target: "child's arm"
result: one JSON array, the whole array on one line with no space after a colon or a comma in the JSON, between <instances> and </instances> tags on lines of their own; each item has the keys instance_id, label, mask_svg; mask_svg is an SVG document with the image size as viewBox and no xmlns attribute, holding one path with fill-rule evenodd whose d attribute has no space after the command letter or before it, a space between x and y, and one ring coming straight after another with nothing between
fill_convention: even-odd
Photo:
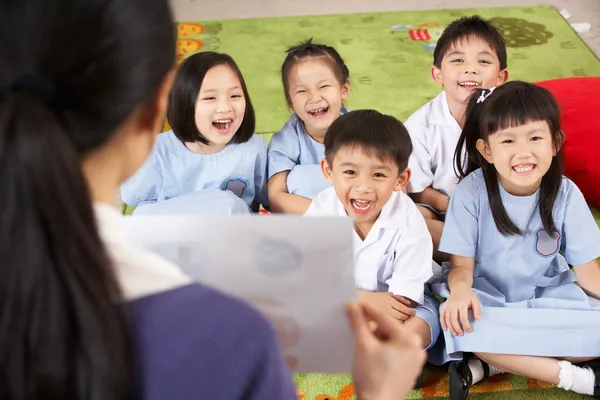
<instances>
[{"instance_id":1,"label":"child's arm","mask_svg":"<svg viewBox=\"0 0 600 400\"><path fill-rule=\"evenodd\" d=\"M407 300L407 306L424 303L424 285L433 275L433 246L431 237L424 219L418 209L408 197L404 196L403 203L399 205L406 209L406 226L394 248L394 254L392 259L393 265L392 274L385 280L390 292Z\"/></svg>"},{"instance_id":2,"label":"child's arm","mask_svg":"<svg viewBox=\"0 0 600 400\"><path fill-rule=\"evenodd\" d=\"M125 204L135 207L144 202L155 201L157 200L162 189L163 183L163 176L153 163L152 155L136 173L120 186L121 198Z\"/></svg>"},{"instance_id":3,"label":"child's arm","mask_svg":"<svg viewBox=\"0 0 600 400\"><path fill-rule=\"evenodd\" d=\"M468 310L472 308L475 320L480 319L480 303L472 289L474 268L475 263L474 258L451 255L451 268L448 277L448 284L451 294L444 304L440 313L440 322L444 330L450 330L455 337L457 334L464 335L463 327L468 332L472 331L469 320Z\"/></svg>"},{"instance_id":4,"label":"child's arm","mask_svg":"<svg viewBox=\"0 0 600 400\"><path fill-rule=\"evenodd\" d=\"M448 208L449 200L449 196L446 195L431 187L426 187L422 192L418 193L412 193L411 196L416 203L420 203L429 205L438 211L442 212L446 212Z\"/></svg>"},{"instance_id":5,"label":"child's arm","mask_svg":"<svg viewBox=\"0 0 600 400\"><path fill-rule=\"evenodd\" d=\"M287 178L290 172L289 170L285 171L282 171L272 176L268 181L268 196L270 207L272 212L295 214L304 214L307 210L311 203L311 200L300 196L288 193L287 184Z\"/></svg>"},{"instance_id":6,"label":"child's arm","mask_svg":"<svg viewBox=\"0 0 600 400\"><path fill-rule=\"evenodd\" d=\"M597 299L600 299L600 265L596 259L585 264L573 268L580 285L580 286L588 295Z\"/></svg>"},{"instance_id":7,"label":"child's arm","mask_svg":"<svg viewBox=\"0 0 600 400\"><path fill-rule=\"evenodd\" d=\"M401 296L397 296L389 292L372 292L358 289L358 300L360 304L365 304L382 313L402 322L415 315L414 307L409 306L410 302Z\"/></svg>"}]
</instances>

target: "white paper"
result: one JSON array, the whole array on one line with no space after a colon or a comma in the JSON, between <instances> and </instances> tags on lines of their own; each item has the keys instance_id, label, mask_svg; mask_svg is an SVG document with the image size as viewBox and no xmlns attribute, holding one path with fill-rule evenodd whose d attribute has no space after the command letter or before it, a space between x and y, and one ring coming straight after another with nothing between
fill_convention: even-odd
<instances>
[{"instance_id":1,"label":"white paper","mask_svg":"<svg viewBox=\"0 0 600 400\"><path fill-rule=\"evenodd\" d=\"M190 276L202 283L216 287L224 292L246 300L265 313L276 327L287 363L294 372L315 372L350 373L353 343L344 310L345 303L356 298L353 274L352 222L349 218L331 217L269 216L197 216L141 216L127 218L127 226L133 242L156 252L176 263Z\"/></svg>"}]
</instances>

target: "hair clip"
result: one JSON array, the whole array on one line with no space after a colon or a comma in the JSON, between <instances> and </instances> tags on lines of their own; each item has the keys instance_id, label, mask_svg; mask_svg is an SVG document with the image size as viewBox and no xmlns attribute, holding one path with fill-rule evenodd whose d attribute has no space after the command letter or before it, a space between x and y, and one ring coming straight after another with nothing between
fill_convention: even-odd
<instances>
[{"instance_id":1,"label":"hair clip","mask_svg":"<svg viewBox=\"0 0 600 400\"><path fill-rule=\"evenodd\" d=\"M482 90L480 95L477 100L477 104L484 102L492 93L495 89L495 87L493 87L489 89L484 89Z\"/></svg>"}]
</instances>

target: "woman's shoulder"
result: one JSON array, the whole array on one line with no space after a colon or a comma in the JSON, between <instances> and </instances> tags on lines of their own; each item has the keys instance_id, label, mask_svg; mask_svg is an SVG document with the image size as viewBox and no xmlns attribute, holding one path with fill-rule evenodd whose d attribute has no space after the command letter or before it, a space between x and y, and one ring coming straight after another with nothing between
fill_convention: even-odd
<instances>
[{"instance_id":1,"label":"woman's shoulder","mask_svg":"<svg viewBox=\"0 0 600 400\"><path fill-rule=\"evenodd\" d=\"M128 301L125 306L132 318L143 326L149 321L158 331L169 330L178 325L192 329L195 335L201 336L206 333L211 333L213 330L238 334L242 337L253 336L252 333L258 333L263 334L270 331L271 327L263 315L242 300L224 294L216 289L195 283L185 285ZM239 332L240 328L245 332Z\"/></svg>"},{"instance_id":2,"label":"woman's shoulder","mask_svg":"<svg viewBox=\"0 0 600 400\"><path fill-rule=\"evenodd\" d=\"M293 389L291 378L281 359L277 344L277 338L269 322L256 310L242 301L224 294L215 289L198 284L191 284L133 300L124 305L132 330L136 370L141 372L140 382L146 399L162 399L160 393L171 398L246 398L250 388L264 377L257 376L265 366L270 365L273 391L283 393Z\"/></svg>"}]
</instances>

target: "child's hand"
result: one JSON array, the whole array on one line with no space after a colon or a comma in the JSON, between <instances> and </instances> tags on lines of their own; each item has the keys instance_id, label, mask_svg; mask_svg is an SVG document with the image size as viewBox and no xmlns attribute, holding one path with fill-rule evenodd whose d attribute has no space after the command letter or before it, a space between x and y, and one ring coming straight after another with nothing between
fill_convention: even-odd
<instances>
[{"instance_id":1,"label":"child's hand","mask_svg":"<svg viewBox=\"0 0 600 400\"><path fill-rule=\"evenodd\" d=\"M468 333L473 332L468 317L468 310L472 308L475 320L480 320L480 304L478 299L472 289L467 289L465 290L453 291L443 306L440 315L440 323L445 331L449 329L454 336L459 335L464 336L463 326Z\"/></svg>"},{"instance_id":2,"label":"child's hand","mask_svg":"<svg viewBox=\"0 0 600 400\"><path fill-rule=\"evenodd\" d=\"M410 301L400 296L395 296L394 294L386 292L371 292L360 290L359 293L359 302L367 305L399 321L404 321L416 314L415 312L410 306Z\"/></svg>"},{"instance_id":3,"label":"child's hand","mask_svg":"<svg viewBox=\"0 0 600 400\"><path fill-rule=\"evenodd\" d=\"M406 329L400 324L386 316L380 311L365 304L361 305L351 304L347 307L348 317L355 339L353 370L353 377L358 398L363 399L391 400L404 398L413 387L422 370L426 357L422 341L418 335Z\"/></svg>"}]
</instances>

